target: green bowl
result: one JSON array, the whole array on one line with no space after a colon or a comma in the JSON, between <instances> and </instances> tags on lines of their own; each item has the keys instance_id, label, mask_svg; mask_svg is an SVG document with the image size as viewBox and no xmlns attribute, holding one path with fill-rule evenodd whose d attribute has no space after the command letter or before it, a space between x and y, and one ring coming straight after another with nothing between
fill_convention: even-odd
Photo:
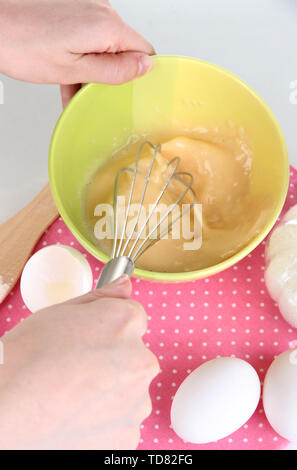
<instances>
[{"instance_id":1,"label":"green bowl","mask_svg":"<svg viewBox=\"0 0 297 470\"><path fill-rule=\"evenodd\" d=\"M117 86L98 84L89 84L83 87L70 102L59 119L52 136L49 153L49 176L52 193L60 214L68 227L85 249L104 263L109 259L96 245L90 237L84 216L83 199L86 186L95 170L119 148L126 144L131 135L150 135L171 133L176 122L181 127L192 127L217 121L224 122L231 120L244 128L253 141L253 192L260 194L264 191L271 201L271 209L267 216L267 220L261 231L243 248L233 256L217 264L204 269L189 272L171 273L157 272L135 269L135 275L147 279L161 281L185 281L207 277L231 266L243 258L261 242L275 223L285 201L289 178L289 165L285 140L279 125L268 105L245 83L235 76L219 67L197 59L173 56L156 56L154 69L146 75L129 83ZM190 104L195 102L204 104L198 107Z\"/></svg>"}]
</instances>

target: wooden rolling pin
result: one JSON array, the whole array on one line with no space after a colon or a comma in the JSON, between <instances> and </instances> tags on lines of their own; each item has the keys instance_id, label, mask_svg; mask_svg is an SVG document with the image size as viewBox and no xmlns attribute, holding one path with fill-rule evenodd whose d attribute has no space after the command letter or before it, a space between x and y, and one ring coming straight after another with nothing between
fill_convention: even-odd
<instances>
[{"instance_id":1,"label":"wooden rolling pin","mask_svg":"<svg viewBox=\"0 0 297 470\"><path fill-rule=\"evenodd\" d=\"M25 264L42 234L59 215L50 190L48 183L35 198L26 206L15 215L0 225L0 303L2 302L15 285L22 271Z\"/></svg>"}]
</instances>

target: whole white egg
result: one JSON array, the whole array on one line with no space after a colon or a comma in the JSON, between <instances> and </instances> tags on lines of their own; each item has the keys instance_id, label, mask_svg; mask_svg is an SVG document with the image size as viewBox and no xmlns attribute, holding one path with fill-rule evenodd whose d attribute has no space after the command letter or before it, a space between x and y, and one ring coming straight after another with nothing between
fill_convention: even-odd
<instances>
[{"instance_id":1,"label":"whole white egg","mask_svg":"<svg viewBox=\"0 0 297 470\"><path fill-rule=\"evenodd\" d=\"M179 388L173 400L171 411L171 421L174 431L185 441L202 444L219 440L229 435L241 427L252 415L257 407L260 397L260 383L258 375L254 368L244 360L232 357L223 357L214 359L204 363L191 373L183 382Z\"/></svg>"},{"instance_id":2,"label":"whole white egg","mask_svg":"<svg viewBox=\"0 0 297 470\"><path fill-rule=\"evenodd\" d=\"M275 358L268 370L264 381L263 398L264 410L268 420L273 428L283 437L293 442L297 442L297 350L287 350Z\"/></svg>"}]
</instances>

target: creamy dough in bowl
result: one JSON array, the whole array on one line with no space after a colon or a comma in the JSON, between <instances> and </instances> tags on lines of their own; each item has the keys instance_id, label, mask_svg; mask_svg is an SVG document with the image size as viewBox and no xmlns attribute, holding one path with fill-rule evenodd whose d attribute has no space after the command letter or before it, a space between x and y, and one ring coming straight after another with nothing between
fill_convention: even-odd
<instances>
[{"instance_id":1,"label":"creamy dough in bowl","mask_svg":"<svg viewBox=\"0 0 297 470\"><path fill-rule=\"evenodd\" d=\"M161 150L157 156L144 202L146 208L155 201L167 178L171 167L168 163L176 156L180 157L178 171L187 172L193 176L193 188L202 207L202 243L199 249L185 249L185 241L189 245L189 239L185 239L182 234L178 240L169 235L167 239L159 240L137 260L136 266L143 269L160 272L184 272L205 268L220 262L236 253L252 239L261 229L266 220L267 210L267 200L253 196L251 191L252 177L252 150L243 137L211 136L208 132L207 136L179 136L161 142ZM101 166L92 178L86 190L85 205L86 219L91 235L95 239L94 230L99 217L93 214L95 207L102 202L112 204L114 180L118 170L123 167L133 167L140 142L126 146ZM139 201L153 151L146 145L143 152L135 185L132 202ZM168 187L160 203L173 204L184 189L180 183L174 181ZM119 194L128 198L132 175L129 171L121 176L119 184ZM111 250L111 239L95 240L101 250L109 254ZM191 203L191 194L187 193L183 203ZM193 219L190 225L193 229Z\"/></svg>"}]
</instances>

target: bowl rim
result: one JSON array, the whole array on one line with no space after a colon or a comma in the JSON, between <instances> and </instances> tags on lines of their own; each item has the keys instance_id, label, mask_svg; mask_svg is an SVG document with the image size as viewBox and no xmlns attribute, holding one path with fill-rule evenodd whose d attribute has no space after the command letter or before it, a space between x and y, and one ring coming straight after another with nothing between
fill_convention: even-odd
<instances>
[{"instance_id":1,"label":"bowl rim","mask_svg":"<svg viewBox=\"0 0 297 470\"><path fill-rule=\"evenodd\" d=\"M179 60L189 62L193 62L223 73L226 77L230 78L238 83L254 96L266 112L273 123L280 138L284 163L285 176L283 181L279 199L277 204L271 216L260 232L246 245L240 250L230 257L214 265L205 268L192 271L168 273L164 272L158 272L135 268L133 276L148 280L164 282L182 282L205 278L218 273L232 266L244 258L260 244L268 234L276 222L285 202L289 183L290 167L286 142L283 132L277 119L265 100L249 85L243 80L236 75L220 66L211 63L197 58L179 55L159 55L154 57L155 61ZM105 263L109 260L108 256L94 246L91 241L87 238L78 230L65 209L56 184L54 173L54 160L55 148L58 134L62 127L64 121L72 110L76 103L87 90L101 85L96 83L88 83L81 88L66 106L58 119L52 134L49 149L48 169L50 185L53 197L59 212L66 225L75 237L84 248L97 259Z\"/></svg>"}]
</instances>

